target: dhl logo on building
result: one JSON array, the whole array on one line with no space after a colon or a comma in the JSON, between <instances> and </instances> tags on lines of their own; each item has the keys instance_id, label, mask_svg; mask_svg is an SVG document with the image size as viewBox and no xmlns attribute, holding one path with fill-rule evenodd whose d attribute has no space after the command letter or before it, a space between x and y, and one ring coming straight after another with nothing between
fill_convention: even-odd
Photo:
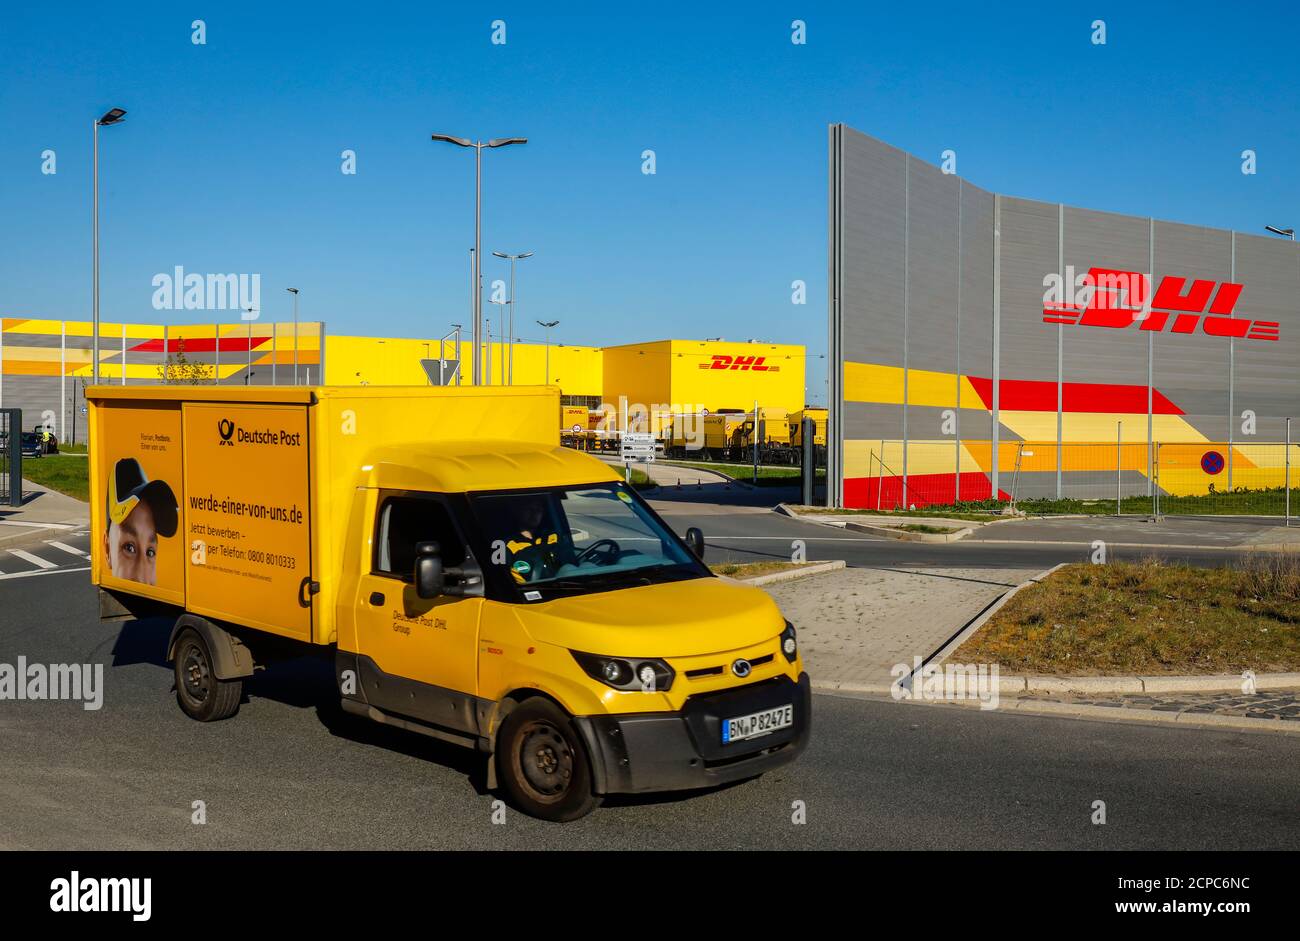
<instances>
[{"instance_id":1,"label":"dhl logo on building","mask_svg":"<svg viewBox=\"0 0 1300 941\"><path fill-rule=\"evenodd\" d=\"M713 354L710 358L710 362L700 364L698 368L706 370L733 370L760 372L780 372L780 366L766 365L764 356L733 356L722 354Z\"/></svg>"},{"instance_id":2,"label":"dhl logo on building","mask_svg":"<svg viewBox=\"0 0 1300 941\"><path fill-rule=\"evenodd\" d=\"M1075 278L1062 279L1051 274L1043 282L1050 289L1044 297L1043 322L1048 323L1123 329L1138 323L1141 331L1163 331L1172 318L1171 333L1194 334L1199 322L1203 333L1212 336L1277 341L1280 333L1280 323L1235 317L1234 310L1244 288L1243 284L1199 279L1193 279L1189 288L1185 277L1165 276L1152 297L1149 277L1144 273L1093 267L1076 287L1079 293L1072 298L1064 297L1064 285L1073 285Z\"/></svg>"}]
</instances>

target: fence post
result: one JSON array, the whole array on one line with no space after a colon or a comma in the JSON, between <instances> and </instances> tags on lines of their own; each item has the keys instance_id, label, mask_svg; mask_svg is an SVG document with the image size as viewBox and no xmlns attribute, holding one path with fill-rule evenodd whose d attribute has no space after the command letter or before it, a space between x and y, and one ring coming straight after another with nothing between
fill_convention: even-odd
<instances>
[{"instance_id":1,"label":"fence post","mask_svg":"<svg viewBox=\"0 0 1300 941\"><path fill-rule=\"evenodd\" d=\"M1160 488L1159 477L1160 469L1159 460L1160 442L1154 443L1154 456L1153 463L1154 473L1153 500L1153 511L1152 515L1154 519L1158 520L1160 516L1159 505Z\"/></svg>"},{"instance_id":2,"label":"fence post","mask_svg":"<svg viewBox=\"0 0 1300 941\"><path fill-rule=\"evenodd\" d=\"M1286 420L1285 471L1286 475L1285 498L1285 526L1289 527L1290 523L1290 458L1291 436L1291 419L1289 416Z\"/></svg>"},{"instance_id":3,"label":"fence post","mask_svg":"<svg viewBox=\"0 0 1300 941\"><path fill-rule=\"evenodd\" d=\"M881 453L877 458L879 475L877 491L877 511L881 511L881 505L883 486L883 467L884 440L882 437L881 442Z\"/></svg>"},{"instance_id":4,"label":"fence post","mask_svg":"<svg viewBox=\"0 0 1300 941\"><path fill-rule=\"evenodd\" d=\"M1117 459L1116 480L1117 486L1116 495L1116 513L1117 517L1122 515L1122 420L1117 423Z\"/></svg>"},{"instance_id":5,"label":"fence post","mask_svg":"<svg viewBox=\"0 0 1300 941\"><path fill-rule=\"evenodd\" d=\"M22 454L21 449L22 427L22 409L5 409L0 414L0 422L5 432L4 446L8 453L4 457L8 504L13 507L21 507L23 503L22 492Z\"/></svg>"},{"instance_id":6,"label":"fence post","mask_svg":"<svg viewBox=\"0 0 1300 941\"><path fill-rule=\"evenodd\" d=\"M801 434L803 477L803 504L810 507L813 503L816 468L814 444L815 426L814 419L805 416L801 420Z\"/></svg>"}]
</instances>

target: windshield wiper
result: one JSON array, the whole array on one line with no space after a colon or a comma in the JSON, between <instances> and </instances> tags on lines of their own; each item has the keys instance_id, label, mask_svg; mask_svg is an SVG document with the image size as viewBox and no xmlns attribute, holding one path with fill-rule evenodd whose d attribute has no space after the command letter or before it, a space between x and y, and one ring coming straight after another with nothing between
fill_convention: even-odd
<instances>
[{"instance_id":1,"label":"windshield wiper","mask_svg":"<svg viewBox=\"0 0 1300 941\"><path fill-rule=\"evenodd\" d=\"M564 591L581 591L652 584L652 580L642 574L644 570L629 570L619 572L595 573L579 578L559 579L551 582L533 583L535 588L542 590L554 588Z\"/></svg>"}]
</instances>

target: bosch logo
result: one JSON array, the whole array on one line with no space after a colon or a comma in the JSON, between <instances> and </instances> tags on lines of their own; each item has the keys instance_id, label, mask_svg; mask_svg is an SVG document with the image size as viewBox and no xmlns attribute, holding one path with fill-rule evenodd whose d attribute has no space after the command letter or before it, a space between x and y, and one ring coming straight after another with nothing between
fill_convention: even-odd
<instances>
[{"instance_id":1,"label":"bosch logo","mask_svg":"<svg viewBox=\"0 0 1300 941\"><path fill-rule=\"evenodd\" d=\"M710 362L700 364L699 368L707 370L722 370L762 372L779 372L779 366L765 365L765 356L733 356L721 354L715 354L710 357Z\"/></svg>"},{"instance_id":2,"label":"bosch logo","mask_svg":"<svg viewBox=\"0 0 1300 941\"><path fill-rule=\"evenodd\" d=\"M733 662L731 669L734 675L739 678L745 678L750 674L752 667L748 660L741 658Z\"/></svg>"},{"instance_id":3,"label":"bosch logo","mask_svg":"<svg viewBox=\"0 0 1300 941\"><path fill-rule=\"evenodd\" d=\"M235 426L233 422L228 419L223 419L218 422L218 430L221 439L218 446L233 446L232 437L235 431Z\"/></svg>"},{"instance_id":4,"label":"bosch logo","mask_svg":"<svg viewBox=\"0 0 1300 941\"><path fill-rule=\"evenodd\" d=\"M1093 267L1077 288L1088 300L1083 304L1062 296L1067 286L1057 283L1044 299L1043 319L1045 323L1125 329L1139 323L1141 331L1164 331L1168 324L1170 333L1191 334L1200 331L1210 336L1268 341L1279 341L1280 323L1234 316L1234 310L1244 288L1243 284L1199 279L1165 276L1151 297L1150 278L1144 273ZM1045 285L1056 276L1044 280Z\"/></svg>"}]
</instances>

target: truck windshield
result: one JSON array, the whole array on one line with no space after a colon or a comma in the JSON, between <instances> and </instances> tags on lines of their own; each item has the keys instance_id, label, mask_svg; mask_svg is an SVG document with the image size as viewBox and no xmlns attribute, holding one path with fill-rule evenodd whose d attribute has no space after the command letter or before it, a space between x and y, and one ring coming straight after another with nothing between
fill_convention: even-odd
<instances>
[{"instance_id":1,"label":"truck windshield","mask_svg":"<svg viewBox=\"0 0 1300 941\"><path fill-rule=\"evenodd\" d=\"M473 495L471 501L482 531L493 548L492 562L504 562L511 583L530 601L708 575L707 570L673 532L666 528L623 483L603 483L535 491Z\"/></svg>"}]
</instances>

